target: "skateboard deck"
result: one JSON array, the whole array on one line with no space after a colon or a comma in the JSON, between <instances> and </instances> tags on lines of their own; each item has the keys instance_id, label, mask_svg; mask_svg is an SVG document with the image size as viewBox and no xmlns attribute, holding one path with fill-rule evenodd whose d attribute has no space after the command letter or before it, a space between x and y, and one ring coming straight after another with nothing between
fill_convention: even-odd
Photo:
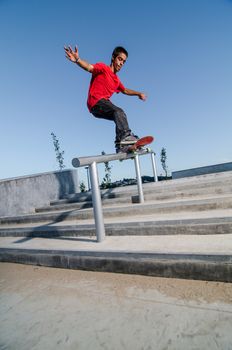
<instances>
[{"instance_id":1,"label":"skateboard deck","mask_svg":"<svg viewBox=\"0 0 232 350\"><path fill-rule=\"evenodd\" d=\"M145 146L153 142L154 138L153 136L146 136L141 138L140 138L137 142L131 145L124 146L122 149L127 153L135 152L141 149Z\"/></svg>"}]
</instances>

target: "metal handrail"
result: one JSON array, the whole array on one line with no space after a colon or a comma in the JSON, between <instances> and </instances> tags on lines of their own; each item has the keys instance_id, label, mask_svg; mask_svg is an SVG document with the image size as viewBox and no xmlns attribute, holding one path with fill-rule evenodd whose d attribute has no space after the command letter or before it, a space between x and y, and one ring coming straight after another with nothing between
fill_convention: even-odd
<instances>
[{"instance_id":1,"label":"metal handrail","mask_svg":"<svg viewBox=\"0 0 232 350\"><path fill-rule=\"evenodd\" d=\"M155 153L149 149L145 149L135 153L126 153L110 154L93 156L83 157L79 157L73 158L72 163L73 167L78 168L78 167L89 166L93 206L96 232L97 242L102 242L105 238L105 231L101 199L98 176L97 163L103 163L118 160L125 160L133 158L134 159L138 191L139 203L143 203L144 199L140 169L139 156L150 154L151 156L152 168L154 176L154 182L158 181L156 166L155 157Z\"/></svg>"}]
</instances>

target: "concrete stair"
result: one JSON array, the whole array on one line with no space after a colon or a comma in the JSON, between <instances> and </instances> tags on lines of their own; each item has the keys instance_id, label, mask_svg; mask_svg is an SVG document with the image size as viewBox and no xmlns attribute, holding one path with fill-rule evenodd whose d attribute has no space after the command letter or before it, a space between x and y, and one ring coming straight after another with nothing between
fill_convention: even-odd
<instances>
[{"instance_id":1,"label":"concrete stair","mask_svg":"<svg viewBox=\"0 0 232 350\"><path fill-rule=\"evenodd\" d=\"M106 234L106 242L96 244L95 237L95 230L91 197L91 193L69 195L65 199L51 202L49 207L35 208L35 213L26 215L0 218L0 261L13 261L25 263L32 263L58 267L74 268L131 273L139 273L158 276L203 279L232 282L232 171L227 172L161 182L144 184L145 204L137 204L137 186L131 186L101 191ZM182 242L184 250L180 252L174 244L167 250L171 241L175 243L175 239ZM164 245L157 251L158 243L162 238ZM199 250L193 251L192 247L197 245L199 241ZM134 241L138 242L137 246L131 250ZM220 250L217 249L217 239L220 243ZM32 242L38 242L34 250ZM64 242L69 245L64 250ZM203 241L204 250L200 249ZM45 248L49 241L49 249Z\"/></svg>"}]
</instances>

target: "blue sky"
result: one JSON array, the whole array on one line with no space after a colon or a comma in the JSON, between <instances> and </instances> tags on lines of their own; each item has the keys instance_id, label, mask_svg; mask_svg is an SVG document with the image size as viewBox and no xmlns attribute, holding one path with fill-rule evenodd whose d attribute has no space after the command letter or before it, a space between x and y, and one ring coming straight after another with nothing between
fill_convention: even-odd
<instances>
[{"instance_id":1,"label":"blue sky","mask_svg":"<svg viewBox=\"0 0 232 350\"><path fill-rule=\"evenodd\" d=\"M165 147L167 151L167 164L170 172L200 166L232 161L232 0L154 0L114 2L103 0L83 2L71 0L0 0L0 116L1 120L0 137L0 152L1 156L0 179L20 176L56 170L57 166L51 134L53 131L60 142L61 149L65 151L64 155L66 168L71 168L72 157L100 154L103 150L107 153L114 153L114 123L94 118L88 111L86 105L87 92L91 75L65 59L63 45L78 45L81 57L91 63L100 62L110 63L111 53L115 46L122 45L129 51L129 59L119 74L120 79L126 87L145 92L148 97L146 102L122 94L114 95L111 101L125 109L132 131L141 136L150 134L155 136L153 148L157 155L158 175L162 172L160 161L160 148ZM133 162L113 163L112 178L134 177ZM141 160L143 174L151 175L151 168L148 159ZM85 181L85 170L81 170L79 175Z\"/></svg>"}]
</instances>

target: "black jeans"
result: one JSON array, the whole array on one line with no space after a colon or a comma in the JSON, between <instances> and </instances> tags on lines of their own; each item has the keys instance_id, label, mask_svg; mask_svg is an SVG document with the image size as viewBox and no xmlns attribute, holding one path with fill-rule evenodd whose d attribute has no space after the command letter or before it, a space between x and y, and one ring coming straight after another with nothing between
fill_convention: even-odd
<instances>
[{"instance_id":1,"label":"black jeans","mask_svg":"<svg viewBox=\"0 0 232 350\"><path fill-rule=\"evenodd\" d=\"M95 117L110 120L115 122L116 128L116 136L115 143L119 143L123 138L129 135L130 135L131 131L128 124L127 117L124 111L120 108L116 106L110 101L105 99L100 99L94 106L90 111Z\"/></svg>"}]
</instances>

